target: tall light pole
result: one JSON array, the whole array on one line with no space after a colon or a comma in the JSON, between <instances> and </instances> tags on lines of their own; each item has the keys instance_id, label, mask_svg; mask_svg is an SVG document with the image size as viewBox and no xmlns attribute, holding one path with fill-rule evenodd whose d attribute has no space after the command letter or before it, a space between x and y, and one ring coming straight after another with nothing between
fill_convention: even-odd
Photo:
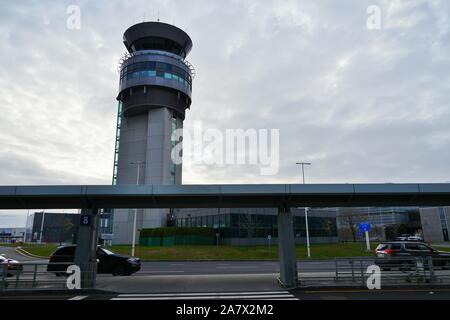
<instances>
[{"instance_id":1,"label":"tall light pole","mask_svg":"<svg viewBox=\"0 0 450 320\"><path fill-rule=\"evenodd\" d=\"M133 228L132 245L131 256L134 256L135 252L136 238L136 234L137 214L137 209L136 207L134 211ZM139 161L137 162L131 162L132 165L137 165L137 174L136 185L139 185L140 175L140 166L146 163L143 161Z\"/></svg>"},{"instance_id":2,"label":"tall light pole","mask_svg":"<svg viewBox=\"0 0 450 320\"><path fill-rule=\"evenodd\" d=\"M305 212L305 226L306 232L307 250L307 257L309 258L311 257L310 246L309 230L308 221L308 212L309 208L307 207L304 208ZM298 162L297 165L301 165L302 167L303 184L305 184L305 180L304 167L306 165L312 165L312 163L304 162Z\"/></svg>"},{"instance_id":3,"label":"tall light pole","mask_svg":"<svg viewBox=\"0 0 450 320\"><path fill-rule=\"evenodd\" d=\"M45 214L45 210L43 210L42 213L42 218L41 222L40 235L39 243L42 244L43 229L44 225Z\"/></svg>"}]
</instances>

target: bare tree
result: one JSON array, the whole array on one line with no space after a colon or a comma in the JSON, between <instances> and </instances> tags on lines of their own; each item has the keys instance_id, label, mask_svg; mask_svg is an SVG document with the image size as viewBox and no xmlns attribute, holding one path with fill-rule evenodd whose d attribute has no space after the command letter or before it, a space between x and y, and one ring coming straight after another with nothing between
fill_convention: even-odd
<instances>
[{"instance_id":1,"label":"bare tree","mask_svg":"<svg viewBox=\"0 0 450 320\"><path fill-rule=\"evenodd\" d=\"M356 242L357 238L358 223L367 220L367 215L361 212L361 208L339 208L337 215L339 222L340 227L346 229L350 230L351 235L354 242Z\"/></svg>"}]
</instances>

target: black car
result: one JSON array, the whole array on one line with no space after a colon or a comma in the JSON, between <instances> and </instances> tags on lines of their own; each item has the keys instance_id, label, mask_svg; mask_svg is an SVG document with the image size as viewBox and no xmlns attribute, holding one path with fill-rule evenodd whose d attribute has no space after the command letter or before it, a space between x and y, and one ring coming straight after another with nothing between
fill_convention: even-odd
<instances>
[{"instance_id":1,"label":"black car","mask_svg":"<svg viewBox=\"0 0 450 320\"><path fill-rule=\"evenodd\" d=\"M98 247L97 252L97 273L101 274L124 275L130 275L140 270L141 266L141 263L139 258L122 255L117 254L106 248L102 247ZM50 272L54 272L58 275L64 275L68 266L74 263L76 245L71 245L69 246L64 246L60 247L51 255L47 269Z\"/></svg>"},{"instance_id":2,"label":"black car","mask_svg":"<svg viewBox=\"0 0 450 320\"><path fill-rule=\"evenodd\" d=\"M428 260L431 256L433 267L450 269L450 252L439 251L421 242L401 241L396 241L394 242L384 242L379 244L375 250L375 263L384 270L390 270L391 268L408 269L412 269L416 267L418 263L423 263L424 267L428 267Z\"/></svg>"}]
</instances>

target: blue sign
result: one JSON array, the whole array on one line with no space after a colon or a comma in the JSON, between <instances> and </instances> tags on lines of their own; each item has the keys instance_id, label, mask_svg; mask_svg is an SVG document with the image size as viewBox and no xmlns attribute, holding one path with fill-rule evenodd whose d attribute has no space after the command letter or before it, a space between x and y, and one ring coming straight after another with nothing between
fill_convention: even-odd
<instances>
[{"instance_id":1,"label":"blue sign","mask_svg":"<svg viewBox=\"0 0 450 320\"><path fill-rule=\"evenodd\" d=\"M370 223L359 223L359 232L363 233L364 232L370 232L372 227Z\"/></svg>"},{"instance_id":2,"label":"blue sign","mask_svg":"<svg viewBox=\"0 0 450 320\"><path fill-rule=\"evenodd\" d=\"M82 226L90 226L91 224L91 215L81 215L80 224Z\"/></svg>"}]
</instances>

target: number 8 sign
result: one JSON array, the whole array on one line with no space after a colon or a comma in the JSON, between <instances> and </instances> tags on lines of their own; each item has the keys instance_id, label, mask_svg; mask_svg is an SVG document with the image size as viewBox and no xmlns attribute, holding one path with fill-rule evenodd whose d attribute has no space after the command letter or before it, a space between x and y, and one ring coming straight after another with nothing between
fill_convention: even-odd
<instances>
[{"instance_id":1,"label":"number 8 sign","mask_svg":"<svg viewBox=\"0 0 450 320\"><path fill-rule=\"evenodd\" d=\"M81 215L80 225L83 226L89 226L91 222L91 215Z\"/></svg>"}]
</instances>

